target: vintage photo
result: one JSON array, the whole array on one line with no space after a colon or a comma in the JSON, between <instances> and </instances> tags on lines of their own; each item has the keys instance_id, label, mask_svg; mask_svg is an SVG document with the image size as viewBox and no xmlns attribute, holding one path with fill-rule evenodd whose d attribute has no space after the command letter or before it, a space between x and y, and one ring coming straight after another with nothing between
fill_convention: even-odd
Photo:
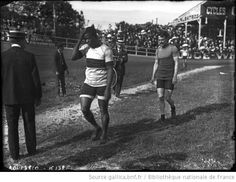
<instances>
[{"instance_id":1,"label":"vintage photo","mask_svg":"<svg viewBox=\"0 0 236 182\"><path fill-rule=\"evenodd\" d=\"M235 0L213 1L202 1L35 1L19 1L1 2L1 69L2 91L2 150L2 171L172 171L202 170L211 171L232 171L235 163L234 75L235 61ZM157 180L157 176L151 176Z\"/></svg>"}]
</instances>

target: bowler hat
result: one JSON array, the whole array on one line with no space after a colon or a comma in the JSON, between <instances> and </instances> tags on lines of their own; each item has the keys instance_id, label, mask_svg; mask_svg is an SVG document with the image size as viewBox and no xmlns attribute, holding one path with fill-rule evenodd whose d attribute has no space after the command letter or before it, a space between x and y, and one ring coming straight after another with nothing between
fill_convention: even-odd
<instances>
[{"instance_id":1,"label":"bowler hat","mask_svg":"<svg viewBox=\"0 0 236 182\"><path fill-rule=\"evenodd\" d=\"M21 31L15 30L10 30L9 33L9 38L12 39L25 39L26 34L24 34L26 33Z\"/></svg>"},{"instance_id":2,"label":"bowler hat","mask_svg":"<svg viewBox=\"0 0 236 182\"><path fill-rule=\"evenodd\" d=\"M119 44L124 44L124 40L120 39L118 39L117 42Z\"/></svg>"}]
</instances>

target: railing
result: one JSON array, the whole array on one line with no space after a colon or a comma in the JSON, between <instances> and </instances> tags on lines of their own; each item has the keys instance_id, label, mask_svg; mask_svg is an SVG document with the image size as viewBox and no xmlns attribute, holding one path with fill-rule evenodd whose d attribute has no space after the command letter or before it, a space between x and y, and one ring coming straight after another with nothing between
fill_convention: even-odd
<instances>
[{"instance_id":1,"label":"railing","mask_svg":"<svg viewBox=\"0 0 236 182\"><path fill-rule=\"evenodd\" d=\"M40 45L53 46L51 47L55 46L55 44L48 36L44 35L36 34L32 34L32 35L27 37L27 39L28 43L33 44Z\"/></svg>"},{"instance_id":2,"label":"railing","mask_svg":"<svg viewBox=\"0 0 236 182\"><path fill-rule=\"evenodd\" d=\"M125 46L126 49L129 55L130 54L140 55L149 56L154 56L156 50L151 48L146 48L134 46ZM64 44L66 48L73 48L77 42L79 40L75 39L60 37L53 37L53 42L59 42Z\"/></svg>"},{"instance_id":3,"label":"railing","mask_svg":"<svg viewBox=\"0 0 236 182\"><path fill-rule=\"evenodd\" d=\"M155 56L155 53L156 49L148 48L139 47L135 46L126 46L126 47L128 54L142 55L147 56Z\"/></svg>"}]
</instances>

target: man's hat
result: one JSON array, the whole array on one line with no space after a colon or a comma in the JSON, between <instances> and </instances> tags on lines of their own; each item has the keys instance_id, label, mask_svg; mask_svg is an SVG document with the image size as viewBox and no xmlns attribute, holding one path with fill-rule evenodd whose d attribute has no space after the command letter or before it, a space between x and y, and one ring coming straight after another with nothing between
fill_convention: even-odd
<instances>
[{"instance_id":1,"label":"man's hat","mask_svg":"<svg viewBox=\"0 0 236 182\"><path fill-rule=\"evenodd\" d=\"M26 34L24 34L26 33L21 31L15 30L10 30L9 33L9 38L12 39L25 39Z\"/></svg>"},{"instance_id":2,"label":"man's hat","mask_svg":"<svg viewBox=\"0 0 236 182\"><path fill-rule=\"evenodd\" d=\"M118 39L117 42L119 44L124 44L124 40L120 39Z\"/></svg>"}]
</instances>

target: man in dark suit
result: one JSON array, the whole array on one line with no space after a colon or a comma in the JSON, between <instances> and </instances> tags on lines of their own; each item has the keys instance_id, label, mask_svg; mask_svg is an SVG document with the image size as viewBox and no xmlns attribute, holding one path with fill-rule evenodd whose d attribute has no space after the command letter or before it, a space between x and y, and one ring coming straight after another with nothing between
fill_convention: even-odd
<instances>
[{"instance_id":1,"label":"man in dark suit","mask_svg":"<svg viewBox=\"0 0 236 182\"><path fill-rule=\"evenodd\" d=\"M40 79L35 57L33 54L24 50L26 42L25 37L25 33L18 31L10 31L9 39L11 43L11 48L3 52L2 55L2 94L3 103L5 107L7 123L8 125L8 138L9 148L10 154L13 160L19 159L19 146L18 123L19 117L21 112L24 123L25 137L27 150L30 155L36 154L36 140L35 117L35 105L38 106L41 102L42 92Z\"/></svg>"},{"instance_id":2,"label":"man in dark suit","mask_svg":"<svg viewBox=\"0 0 236 182\"><path fill-rule=\"evenodd\" d=\"M118 40L117 44L117 48L114 52L114 57L116 61L115 62L115 66L114 66L117 73L117 82L113 89L114 89L115 95L116 97L120 97L121 87L122 89L123 80L125 73L125 65L128 61L128 55L125 49L124 48L124 41L122 40Z\"/></svg>"},{"instance_id":3,"label":"man in dark suit","mask_svg":"<svg viewBox=\"0 0 236 182\"><path fill-rule=\"evenodd\" d=\"M57 78L58 88L58 96L64 96L66 95L65 78L65 72L66 70L68 75L69 73L68 68L64 58L63 51L64 49L63 44L58 44L57 46L57 50L54 55L54 63L55 73Z\"/></svg>"}]
</instances>

